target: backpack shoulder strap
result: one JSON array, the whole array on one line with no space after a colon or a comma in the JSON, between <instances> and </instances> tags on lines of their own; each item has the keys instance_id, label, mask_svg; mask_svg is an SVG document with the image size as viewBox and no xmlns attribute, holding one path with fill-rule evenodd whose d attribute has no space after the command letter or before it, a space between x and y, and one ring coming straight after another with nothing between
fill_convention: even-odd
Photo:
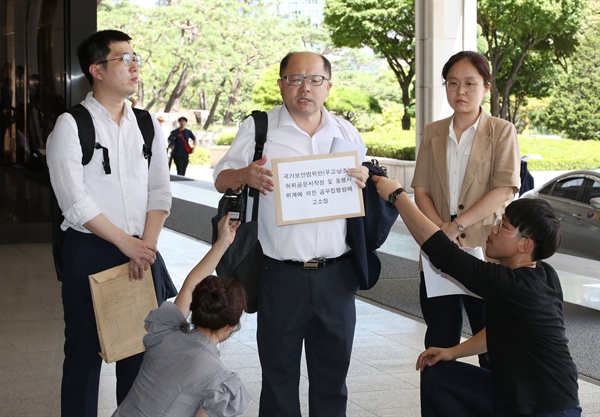
<instances>
[{"instance_id":1,"label":"backpack shoulder strap","mask_svg":"<svg viewBox=\"0 0 600 417\"><path fill-rule=\"evenodd\" d=\"M253 110L251 114L255 122L255 151L253 161L256 161L262 158L264 146L267 137L268 125L268 117L266 112L257 110ZM253 197L253 204L252 217L253 221L257 221L259 196L258 190L251 188L249 190L249 195Z\"/></svg>"},{"instance_id":2,"label":"backpack shoulder strap","mask_svg":"<svg viewBox=\"0 0 600 417\"><path fill-rule=\"evenodd\" d=\"M78 131L78 134L82 150L82 165L87 165L90 161L93 155L95 144L95 131L92 118L88 110L82 104L77 104L66 111L72 115L76 122Z\"/></svg>"},{"instance_id":3,"label":"backpack shoulder strap","mask_svg":"<svg viewBox=\"0 0 600 417\"><path fill-rule=\"evenodd\" d=\"M147 156L148 164L150 164L152 153L152 145L155 133L154 128L153 122L150 114L148 111L132 107L140 130L142 134L145 143L144 148L144 155Z\"/></svg>"},{"instance_id":4,"label":"backpack shoulder strap","mask_svg":"<svg viewBox=\"0 0 600 417\"><path fill-rule=\"evenodd\" d=\"M153 122L151 116L149 112L145 110L134 108L132 108L136 117L138 125L142 134L145 144L151 149L155 132Z\"/></svg>"},{"instance_id":5,"label":"backpack shoulder strap","mask_svg":"<svg viewBox=\"0 0 600 417\"><path fill-rule=\"evenodd\" d=\"M254 110L250 115L254 118L255 124L255 153L253 158L253 162L262 158L262 154L266 140L267 136L268 124L268 117L266 112L262 111Z\"/></svg>"}]
</instances>

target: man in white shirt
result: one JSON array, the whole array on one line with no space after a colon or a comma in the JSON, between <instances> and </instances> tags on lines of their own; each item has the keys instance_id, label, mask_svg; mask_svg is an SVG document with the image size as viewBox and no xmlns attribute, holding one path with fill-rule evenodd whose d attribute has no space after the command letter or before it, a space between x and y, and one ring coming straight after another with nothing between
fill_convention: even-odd
<instances>
[{"instance_id":1,"label":"man in white shirt","mask_svg":"<svg viewBox=\"0 0 600 417\"><path fill-rule=\"evenodd\" d=\"M265 267L259 292L257 341L263 374L259 416L300 416L299 387L301 355L304 343L309 379L309 411L311 416L333 417L346 415L347 391L345 380L349 366L356 318L355 295L358 288L357 274L350 261L350 249L346 242L346 219L277 226L273 175L270 164L273 159L328 154L334 137L362 144L358 131L347 121L331 115L323 106L331 87L331 64L324 56L309 52L289 53L281 62L278 83L284 103L268 112L268 132L262 160L254 162L254 118L248 118L242 125L229 151L215 168L214 174L216 190L224 192L229 188L235 190L247 184L261 192L258 214L258 233L265 257ZM368 172L366 167L349 169L349 173L361 188L365 188Z\"/></svg>"},{"instance_id":2,"label":"man in white shirt","mask_svg":"<svg viewBox=\"0 0 600 417\"><path fill-rule=\"evenodd\" d=\"M89 284L88 275L128 262L130 267L130 279L141 279L145 270L152 267L157 256L157 243L162 227L171 207L170 180L165 151L166 145L159 123L152 117L155 135L152 144L150 165L142 136L132 109L125 99L136 92L141 59L132 49L129 35L118 31L108 30L94 33L78 47L78 56L82 70L92 86L92 90L82 103L92 117L97 142L103 149L96 149L89 163L82 166L82 149L75 120L68 112L59 117L47 143L47 160L51 182L64 218L61 228L66 231L62 254L62 292L65 326L65 352L61 398L62 417L97 417L99 377L101 366L100 348ZM116 363L118 404L124 399L137 375L144 354L139 354ZM104 166L108 161L111 169L105 172Z\"/></svg>"}]
</instances>

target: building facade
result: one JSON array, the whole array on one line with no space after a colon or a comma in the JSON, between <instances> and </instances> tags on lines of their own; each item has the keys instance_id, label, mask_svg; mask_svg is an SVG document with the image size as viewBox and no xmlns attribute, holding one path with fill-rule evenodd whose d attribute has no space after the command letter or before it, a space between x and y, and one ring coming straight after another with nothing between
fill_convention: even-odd
<instances>
[{"instance_id":1,"label":"building facade","mask_svg":"<svg viewBox=\"0 0 600 417\"><path fill-rule=\"evenodd\" d=\"M320 27L323 20L323 10L325 6L325 0L280 0L279 4L273 6L275 13L283 18L294 18L307 19L313 27L318 28Z\"/></svg>"},{"instance_id":2,"label":"building facade","mask_svg":"<svg viewBox=\"0 0 600 417\"><path fill-rule=\"evenodd\" d=\"M57 118L65 109L83 98L89 87L79 67L75 51L79 42L96 29L96 0L4 0L0 5L0 17L2 36L0 43L1 92L0 147L0 243L13 243L37 241L49 241L49 224L50 216L48 179L45 158L45 142ZM43 186L32 187L32 181Z\"/></svg>"}]
</instances>

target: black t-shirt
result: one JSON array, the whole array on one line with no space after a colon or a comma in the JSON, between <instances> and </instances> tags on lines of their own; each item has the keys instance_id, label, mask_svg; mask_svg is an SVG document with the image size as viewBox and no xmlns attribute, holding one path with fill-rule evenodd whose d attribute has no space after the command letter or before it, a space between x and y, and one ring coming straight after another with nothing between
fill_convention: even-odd
<instances>
[{"instance_id":1,"label":"black t-shirt","mask_svg":"<svg viewBox=\"0 0 600 417\"><path fill-rule=\"evenodd\" d=\"M510 411L517 414L528 414L554 411L579 406L577 376L577 370L569 351L565 334L562 291L557 273L551 266L544 262L537 262L537 268L524 267L513 269L497 264L480 261L463 251L440 230L424 243L422 248L435 266L456 279L487 302L487 343L493 382Z\"/></svg>"}]
</instances>

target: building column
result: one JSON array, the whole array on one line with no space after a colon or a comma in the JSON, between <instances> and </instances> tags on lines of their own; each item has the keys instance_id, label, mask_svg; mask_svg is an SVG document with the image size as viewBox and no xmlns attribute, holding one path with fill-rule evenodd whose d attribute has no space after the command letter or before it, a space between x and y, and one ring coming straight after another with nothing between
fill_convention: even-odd
<instances>
[{"instance_id":1,"label":"building column","mask_svg":"<svg viewBox=\"0 0 600 417\"><path fill-rule=\"evenodd\" d=\"M452 55L462 50L470 50L477 51L477 5L476 0L415 0L416 60L416 144L418 149L424 126L429 123L451 115L452 111L446 100L441 73L443 66Z\"/></svg>"}]
</instances>

